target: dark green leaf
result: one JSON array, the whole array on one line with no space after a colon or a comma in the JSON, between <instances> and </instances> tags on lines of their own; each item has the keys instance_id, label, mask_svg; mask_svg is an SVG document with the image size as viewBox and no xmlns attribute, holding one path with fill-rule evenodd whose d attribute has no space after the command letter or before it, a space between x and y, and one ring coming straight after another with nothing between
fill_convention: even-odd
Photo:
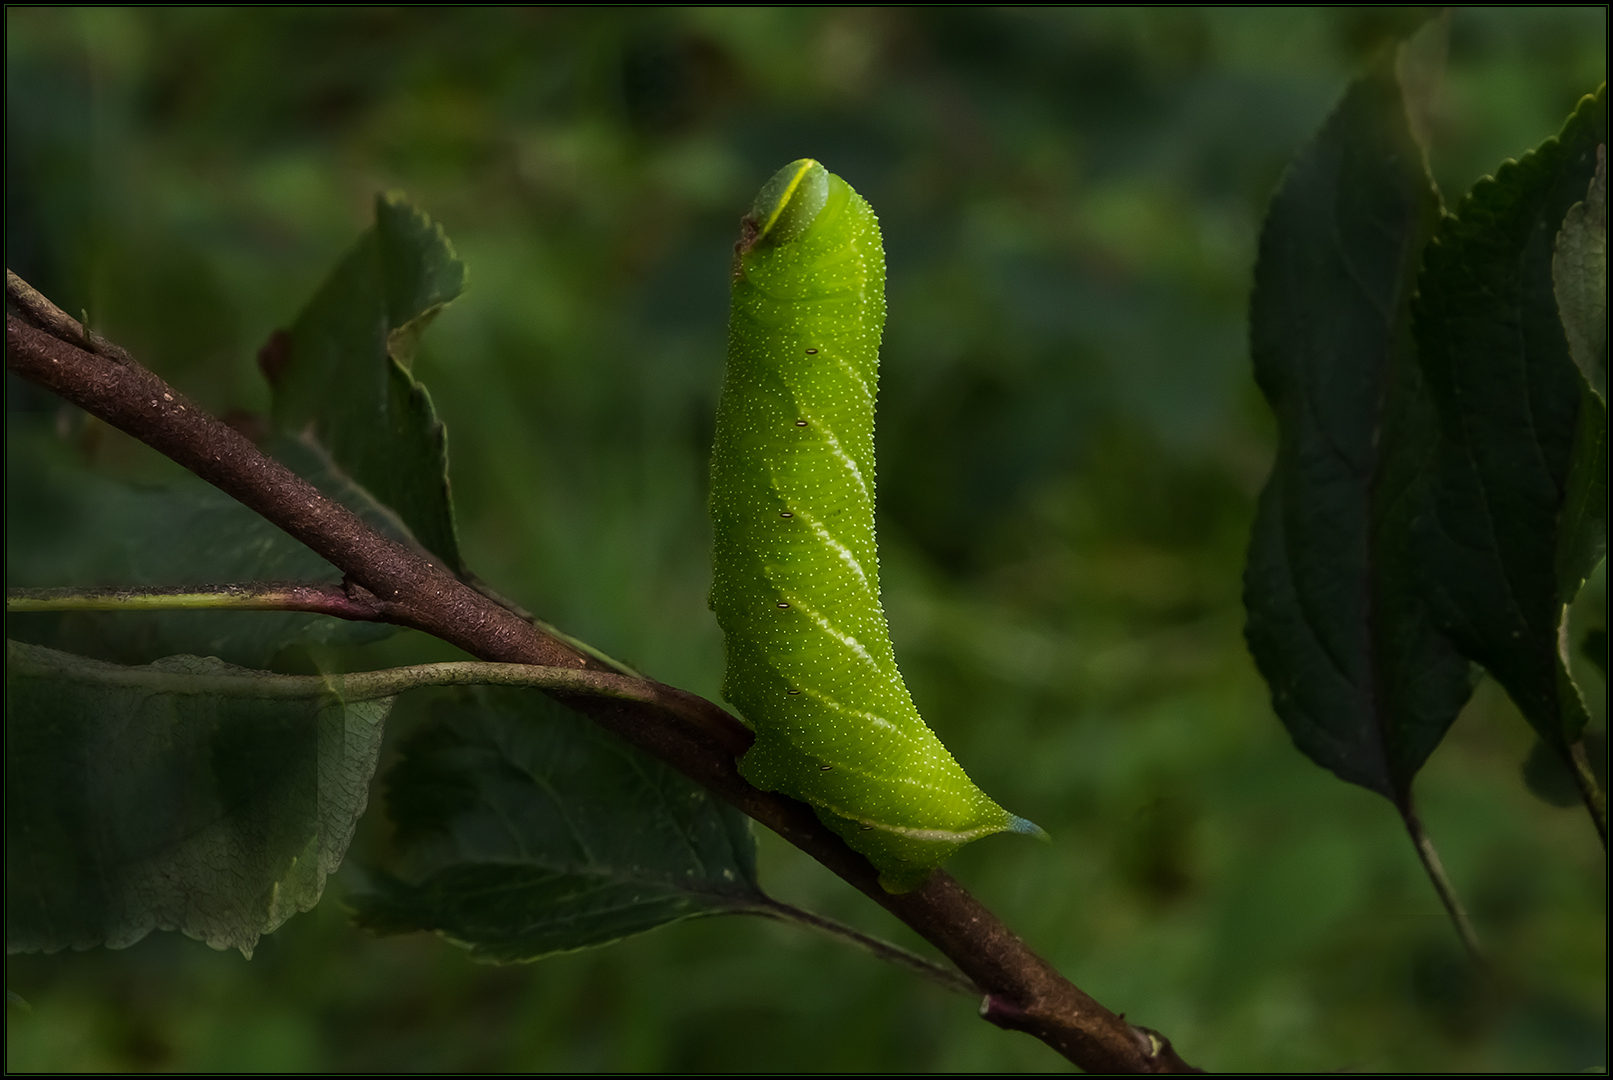
<instances>
[{"instance_id":1,"label":"dark green leaf","mask_svg":"<svg viewBox=\"0 0 1613 1080\"><path fill-rule=\"evenodd\" d=\"M15 418L8 429L6 469L7 587L134 587L253 581L339 581L340 572L309 549L234 500L192 476L165 488L136 486L92 473L56 435ZM173 654L209 655L249 667L265 667L279 650L295 642L359 643L385 637L393 629L381 624L348 622L309 613L202 611L147 612L91 612L10 616L9 635L116 662L142 663ZM388 530L390 515L351 488L334 492L372 524ZM310 469L329 489L339 486Z\"/></svg>"},{"instance_id":2,"label":"dark green leaf","mask_svg":"<svg viewBox=\"0 0 1613 1080\"><path fill-rule=\"evenodd\" d=\"M387 776L387 799L402 854L397 874L376 875L372 892L357 898L359 924L380 933L435 930L488 961L519 961L604 944L686 917L756 910L765 900L755 879L754 843L747 819L690 781L536 692L484 686L440 705L433 724L410 740L401 761Z\"/></svg>"},{"instance_id":3,"label":"dark green leaf","mask_svg":"<svg viewBox=\"0 0 1613 1080\"><path fill-rule=\"evenodd\" d=\"M1278 419L1279 447L1272 474L1261 496L1244 578L1248 645L1272 692L1273 707L1303 753L1342 778L1383 794L1405 809L1412 778L1442 737L1471 691L1467 664L1431 624L1422 604L1409 540L1412 519L1426 496L1426 464L1433 448L1434 422L1416 369L1409 329L1409 299L1419 256L1438 214L1438 200L1411 133L1394 76L1386 64L1354 83L1321 131L1294 161L1273 201L1262 234L1251 308L1251 344L1256 376Z\"/></svg>"},{"instance_id":4,"label":"dark green leaf","mask_svg":"<svg viewBox=\"0 0 1613 1080\"><path fill-rule=\"evenodd\" d=\"M171 657L147 667L120 667L16 642L8 642L5 722L6 935L11 953L133 944L154 929L176 929L218 948L236 947L249 957L259 937L319 901L327 875L340 864L365 803L391 698L347 702L316 679L288 679L195 657Z\"/></svg>"},{"instance_id":5,"label":"dark green leaf","mask_svg":"<svg viewBox=\"0 0 1613 1080\"><path fill-rule=\"evenodd\" d=\"M1572 356L1596 394L1606 402L1608 353L1607 198L1606 144L1597 147L1597 168L1584 200L1569 209L1556 240L1552 267L1555 295Z\"/></svg>"},{"instance_id":6,"label":"dark green leaf","mask_svg":"<svg viewBox=\"0 0 1613 1080\"><path fill-rule=\"evenodd\" d=\"M1559 515L1555 573L1561 603L1570 604L1578 594L1593 567L1605 556L1607 540L1608 479L1607 410L1604 398L1590 391L1587 384L1577 421L1568 477Z\"/></svg>"},{"instance_id":7,"label":"dark green leaf","mask_svg":"<svg viewBox=\"0 0 1613 1080\"><path fill-rule=\"evenodd\" d=\"M1544 740L1561 751L1577 740L1587 719L1568 671L1559 641L1565 603L1575 596L1606 544L1606 411L1575 365L1558 311L1552 271L1554 241L1571 206L1585 198L1607 130L1605 89L1584 99L1559 135L1475 185L1453 216L1445 218L1427 252L1415 308L1415 328L1423 370L1439 413L1442 436L1432 508L1419 523L1428 593L1438 620L1466 655L1486 665Z\"/></svg>"},{"instance_id":8,"label":"dark green leaf","mask_svg":"<svg viewBox=\"0 0 1613 1080\"><path fill-rule=\"evenodd\" d=\"M333 466L396 513L422 545L458 573L462 568L448 487L446 434L426 389L408 372L416 341L443 306L461 293L465 271L441 228L399 196L381 196L376 201L376 222L324 283L264 365L274 390L275 429L294 438L309 435L326 451Z\"/></svg>"}]
</instances>

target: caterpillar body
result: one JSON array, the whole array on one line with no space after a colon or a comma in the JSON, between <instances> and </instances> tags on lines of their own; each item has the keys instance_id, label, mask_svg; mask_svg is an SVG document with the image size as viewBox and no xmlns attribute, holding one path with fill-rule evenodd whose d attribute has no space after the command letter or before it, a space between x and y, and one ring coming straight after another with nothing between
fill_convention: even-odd
<instances>
[{"instance_id":1,"label":"caterpillar body","mask_svg":"<svg viewBox=\"0 0 1613 1080\"><path fill-rule=\"evenodd\" d=\"M1042 832L999 807L974 784L919 716L897 667L880 598L874 523L874 410L884 309L884 257L878 223L869 205L840 178L809 158L787 165L765 185L743 223L733 268L730 338L713 451L711 503L715 545L711 606L725 634L726 662L723 693L755 731L756 742L740 761L741 774L763 790L779 791L812 804L822 820L871 861L891 892L914 887L962 844L1001 831Z\"/></svg>"}]
</instances>

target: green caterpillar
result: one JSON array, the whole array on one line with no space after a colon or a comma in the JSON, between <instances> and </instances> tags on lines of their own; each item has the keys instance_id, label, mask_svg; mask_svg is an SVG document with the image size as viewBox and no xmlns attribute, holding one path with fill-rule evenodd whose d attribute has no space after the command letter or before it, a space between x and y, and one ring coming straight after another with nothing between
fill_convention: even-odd
<instances>
[{"instance_id":1,"label":"green caterpillar","mask_svg":"<svg viewBox=\"0 0 1613 1080\"><path fill-rule=\"evenodd\" d=\"M959 847L983 836L1008 830L1040 834L1038 827L1003 810L975 785L921 719L897 668L880 600L874 522L874 409L884 311L884 257L877 220L865 200L813 159L787 165L763 187L743 226L734 261L729 349L713 450L711 508L716 540L710 604L725 634L727 661L723 693L755 730L756 742L740 761L741 773L759 788L782 792L813 805L822 820L873 863L888 891L910 890Z\"/></svg>"}]
</instances>

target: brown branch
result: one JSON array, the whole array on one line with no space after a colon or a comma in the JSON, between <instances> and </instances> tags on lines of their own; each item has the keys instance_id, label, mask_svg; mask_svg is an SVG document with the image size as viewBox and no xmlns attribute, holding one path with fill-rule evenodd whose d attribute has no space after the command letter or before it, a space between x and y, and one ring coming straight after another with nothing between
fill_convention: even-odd
<instances>
[{"instance_id":1,"label":"brown branch","mask_svg":"<svg viewBox=\"0 0 1613 1080\"><path fill-rule=\"evenodd\" d=\"M606 667L536 628L422 555L382 537L225 424L207 415L120 349L91 334L8 270L8 320L8 368L150 445L265 517L342 570L353 602L374 607L384 620L430 633L483 660L575 669ZM875 869L818 820L811 807L776 793L759 791L740 776L736 759L752 742L750 731L720 706L685 691L644 679L640 701L558 692L553 696L698 782L816 859L931 942L986 994L981 1015L996 1025L1035 1036L1087 1071L1137 1073L1193 1071L1162 1038L1109 1011L1060 975L943 870L907 894L889 894L878 884Z\"/></svg>"}]
</instances>

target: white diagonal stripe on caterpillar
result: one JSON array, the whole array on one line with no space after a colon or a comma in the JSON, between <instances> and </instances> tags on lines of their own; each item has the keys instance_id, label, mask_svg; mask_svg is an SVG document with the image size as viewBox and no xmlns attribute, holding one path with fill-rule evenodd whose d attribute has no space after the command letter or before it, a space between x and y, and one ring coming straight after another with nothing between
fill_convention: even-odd
<instances>
[{"instance_id":1,"label":"white diagonal stripe on caterpillar","mask_svg":"<svg viewBox=\"0 0 1613 1080\"><path fill-rule=\"evenodd\" d=\"M790 606L802 612L824 631L849 648L876 670L881 670L880 666L862 643L856 638L833 625L821 612L802 602L797 594L780 589L779 593Z\"/></svg>"},{"instance_id":2,"label":"white diagonal stripe on caterpillar","mask_svg":"<svg viewBox=\"0 0 1613 1080\"><path fill-rule=\"evenodd\" d=\"M834 711L868 722L902 736L906 737L906 732L889 720L876 714L847 706L811 687L801 687L803 696L810 697Z\"/></svg>"},{"instance_id":3,"label":"white diagonal stripe on caterpillar","mask_svg":"<svg viewBox=\"0 0 1613 1080\"><path fill-rule=\"evenodd\" d=\"M824 544L828 545L855 574L865 587L870 587L870 582L861 564L850 550L830 533L825 525L796 502L786 499L786 504L795 517L807 524Z\"/></svg>"},{"instance_id":4,"label":"white diagonal stripe on caterpillar","mask_svg":"<svg viewBox=\"0 0 1613 1080\"><path fill-rule=\"evenodd\" d=\"M762 189L745 221L775 223L765 242L741 247L733 272L729 356L714 439L711 504L717 539L711 605L724 630L727 655L724 690L759 736L739 762L741 774L764 789L782 791L817 807L851 846L872 860L887 891L913 888L959 844L998 831L1036 831L982 794L920 718L899 672L878 593L879 565L874 530L874 401L879 387L878 353L884 321L884 259L877 221L864 199L820 164L803 158L779 171Z\"/></svg>"},{"instance_id":5,"label":"white diagonal stripe on caterpillar","mask_svg":"<svg viewBox=\"0 0 1613 1080\"><path fill-rule=\"evenodd\" d=\"M839 355L838 350L831 354L837 365L854 381L872 406L874 400L874 395L867 382L862 376L849 362Z\"/></svg>"},{"instance_id":6,"label":"white diagonal stripe on caterpillar","mask_svg":"<svg viewBox=\"0 0 1613 1080\"><path fill-rule=\"evenodd\" d=\"M845 452L837 438L831 430L815 417L807 417L810 428L824 438L831 453L856 481L865 499L869 502L871 512L872 504L872 497L865 479L855 460Z\"/></svg>"}]
</instances>

